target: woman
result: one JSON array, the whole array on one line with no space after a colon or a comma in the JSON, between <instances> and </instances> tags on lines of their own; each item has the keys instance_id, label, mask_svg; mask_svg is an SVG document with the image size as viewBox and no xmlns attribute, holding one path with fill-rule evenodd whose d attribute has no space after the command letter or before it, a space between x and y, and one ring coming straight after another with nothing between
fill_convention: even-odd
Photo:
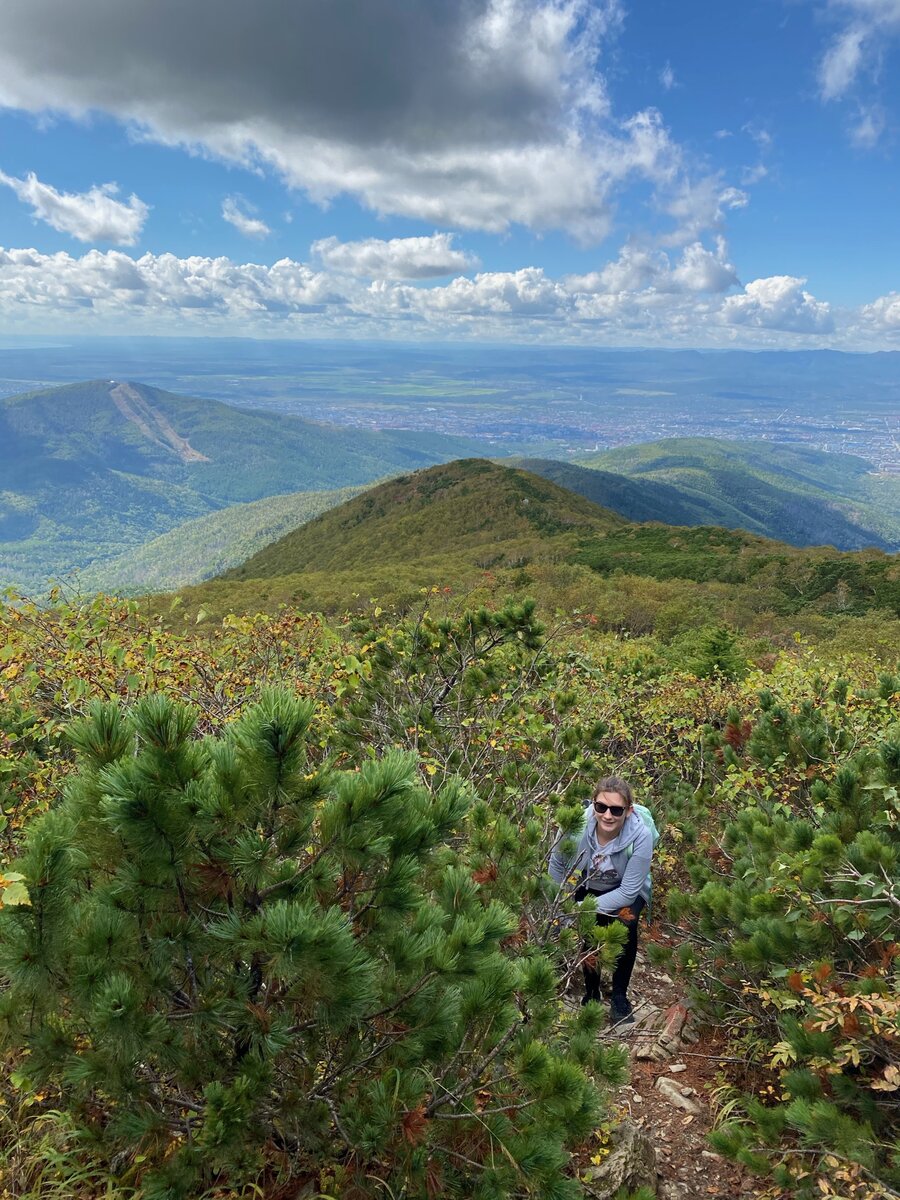
<instances>
[{"instance_id":1,"label":"woman","mask_svg":"<svg viewBox=\"0 0 900 1200\"><path fill-rule=\"evenodd\" d=\"M627 992L636 957L640 914L650 899L650 869L654 843L653 834L635 810L631 785L617 777L605 777L597 783L574 856L567 860L562 855L562 835L556 840L551 855L548 872L559 886L575 872L581 872L580 885L574 894L579 901L587 895L596 896L597 924L606 926L618 918L627 928L627 940L616 962L612 978L611 1018L613 1022L632 1022L633 1012ZM601 1000L599 971L586 961L583 969L586 989L582 1003Z\"/></svg>"}]
</instances>

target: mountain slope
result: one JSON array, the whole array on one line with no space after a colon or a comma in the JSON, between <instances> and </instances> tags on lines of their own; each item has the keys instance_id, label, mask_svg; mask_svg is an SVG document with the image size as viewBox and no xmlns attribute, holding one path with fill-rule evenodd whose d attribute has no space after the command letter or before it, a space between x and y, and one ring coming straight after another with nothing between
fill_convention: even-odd
<instances>
[{"instance_id":1,"label":"mountain slope","mask_svg":"<svg viewBox=\"0 0 900 1200\"><path fill-rule=\"evenodd\" d=\"M299 528L225 574L179 594L184 619L200 613L211 616L276 607L280 602L341 612L370 596L405 607L425 588L526 590L539 585L545 604L584 611L601 606L612 612L628 606L645 614L628 618L625 627L641 627L652 607L668 606L669 618L688 623L721 620L724 612L787 617L803 612L849 616L879 609L900 616L900 560L879 550L847 553L828 547L797 548L753 534L704 525L688 529L657 523L637 524L533 474L482 460L463 460L388 481ZM165 596L151 604L158 612L172 603Z\"/></svg>"},{"instance_id":2,"label":"mountain slope","mask_svg":"<svg viewBox=\"0 0 900 1200\"><path fill-rule=\"evenodd\" d=\"M604 488L576 474L564 477L559 467L534 466L536 471L603 502L634 519L654 519L674 524L714 524L756 533L795 545L829 545L848 550L875 547L891 550L900 548L900 480L874 474L865 459L765 441L732 442L710 438L670 439L619 448L579 460L580 466L625 477L640 488L641 501L636 503L632 492L622 492L623 508L604 498Z\"/></svg>"},{"instance_id":3,"label":"mountain slope","mask_svg":"<svg viewBox=\"0 0 900 1200\"><path fill-rule=\"evenodd\" d=\"M467 459L387 481L292 532L223 576L227 579L262 579L302 571L322 571L364 568L376 560L381 565L452 557L508 559L520 557L528 546L590 533L600 535L624 525L623 519L562 488L527 473L498 466L486 460Z\"/></svg>"},{"instance_id":4,"label":"mountain slope","mask_svg":"<svg viewBox=\"0 0 900 1200\"><path fill-rule=\"evenodd\" d=\"M81 589L126 594L172 590L201 581L242 563L250 556L331 507L344 503L359 493L359 487L324 491L291 493L228 507L191 520L111 560L80 572L77 580Z\"/></svg>"},{"instance_id":5,"label":"mountain slope","mask_svg":"<svg viewBox=\"0 0 900 1200\"><path fill-rule=\"evenodd\" d=\"M214 401L183 397L139 384L106 379L0 399L0 584L41 588L48 578L112 557L190 519L228 505L299 490L308 491L360 485L389 474L447 460L474 449L471 440L400 431L386 433L339 429L292 417L245 411Z\"/></svg>"}]
</instances>

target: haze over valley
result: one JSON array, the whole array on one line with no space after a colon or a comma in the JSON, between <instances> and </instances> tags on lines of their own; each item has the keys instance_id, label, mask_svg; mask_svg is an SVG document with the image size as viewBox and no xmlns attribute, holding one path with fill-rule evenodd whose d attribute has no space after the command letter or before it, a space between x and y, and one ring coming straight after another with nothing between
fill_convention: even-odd
<instances>
[{"instance_id":1,"label":"haze over valley","mask_svg":"<svg viewBox=\"0 0 900 1200\"><path fill-rule=\"evenodd\" d=\"M0 395L105 377L138 381L181 394L218 400L240 408L285 414L368 430L417 430L481 440L496 452L567 457L668 437L754 438L861 456L878 472L900 473L900 353L852 354L829 351L632 351L516 345L256 341L251 339L75 338L48 344L0 345Z\"/></svg>"}]
</instances>

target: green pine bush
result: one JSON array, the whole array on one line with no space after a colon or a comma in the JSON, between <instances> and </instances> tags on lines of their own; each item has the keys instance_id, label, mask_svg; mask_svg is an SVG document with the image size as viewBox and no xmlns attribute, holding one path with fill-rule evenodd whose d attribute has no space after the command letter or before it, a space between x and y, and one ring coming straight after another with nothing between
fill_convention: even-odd
<instances>
[{"instance_id":1,"label":"green pine bush","mask_svg":"<svg viewBox=\"0 0 900 1200\"><path fill-rule=\"evenodd\" d=\"M622 1079L623 1059L596 1042L596 1007L561 1019L552 964L539 947L517 945L519 915L485 894L465 859L462 832L471 798L461 782L449 778L434 794L420 784L415 756L395 750L351 770L337 770L321 757L310 704L284 692L269 692L219 737L198 738L195 711L160 695L146 696L130 711L97 701L69 732L80 761L59 804L33 823L19 863L31 901L0 911L0 1030L32 1088L55 1089L57 1106L106 1161L135 1163L142 1197L157 1200L197 1196L210 1186L236 1190L278 1174L313 1188L363 1196L435 1194L483 1199L533 1194L563 1200L581 1195L566 1169L570 1148L591 1133L603 1110L596 1082Z\"/></svg>"}]
</instances>

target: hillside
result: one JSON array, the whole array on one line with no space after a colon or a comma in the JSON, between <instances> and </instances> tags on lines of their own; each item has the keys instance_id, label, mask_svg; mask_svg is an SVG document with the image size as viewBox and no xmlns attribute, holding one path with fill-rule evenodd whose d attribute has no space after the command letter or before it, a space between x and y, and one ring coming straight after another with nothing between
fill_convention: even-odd
<instances>
[{"instance_id":1,"label":"hillside","mask_svg":"<svg viewBox=\"0 0 900 1200\"><path fill-rule=\"evenodd\" d=\"M562 538L574 545L576 535L601 535L626 524L621 518L554 484L530 474L477 459L468 459L392 479L292 532L225 575L226 579L263 579L303 570L326 571L365 568L367 564L402 565L415 561L461 557L488 562L512 561L540 546Z\"/></svg>"},{"instance_id":2,"label":"hillside","mask_svg":"<svg viewBox=\"0 0 900 1200\"><path fill-rule=\"evenodd\" d=\"M339 429L293 417L246 411L215 401L179 396L140 384L98 380L0 399L0 584L42 589L48 578L109 559L192 518L229 505L285 493L358 486L383 476L471 453L474 443L466 439L400 431L386 433Z\"/></svg>"},{"instance_id":3,"label":"hillside","mask_svg":"<svg viewBox=\"0 0 900 1200\"><path fill-rule=\"evenodd\" d=\"M675 632L726 619L741 626L796 627L797 616L840 620L880 611L890 623L900 614L900 562L879 550L849 553L827 547L797 548L752 534L709 526L686 528L654 523L634 523L531 473L481 460L463 460L394 479L309 522L222 576L180 593L177 601L186 617L272 609L285 603L339 612L373 597L405 607L423 586L538 593L546 605L592 613L612 627L646 633L657 626ZM172 600L162 597L154 606L168 610Z\"/></svg>"},{"instance_id":4,"label":"hillside","mask_svg":"<svg viewBox=\"0 0 900 1200\"><path fill-rule=\"evenodd\" d=\"M360 488L343 488L328 491L291 493L227 507L191 520L111 560L80 572L78 578L80 588L122 595L174 589L201 581L238 565L260 549L328 509L349 500L359 493Z\"/></svg>"},{"instance_id":5,"label":"hillside","mask_svg":"<svg viewBox=\"0 0 900 1200\"><path fill-rule=\"evenodd\" d=\"M579 460L580 465L602 473L600 481L564 469L570 464L534 464L529 468L615 509L632 519L654 519L677 525L714 524L755 533L799 546L830 545L846 550L874 547L889 550L900 549L900 479L875 474L867 461L848 454L828 453L800 446L753 440L734 442L712 438L678 438L621 447ZM637 490L610 481L609 474L629 479Z\"/></svg>"}]
</instances>

